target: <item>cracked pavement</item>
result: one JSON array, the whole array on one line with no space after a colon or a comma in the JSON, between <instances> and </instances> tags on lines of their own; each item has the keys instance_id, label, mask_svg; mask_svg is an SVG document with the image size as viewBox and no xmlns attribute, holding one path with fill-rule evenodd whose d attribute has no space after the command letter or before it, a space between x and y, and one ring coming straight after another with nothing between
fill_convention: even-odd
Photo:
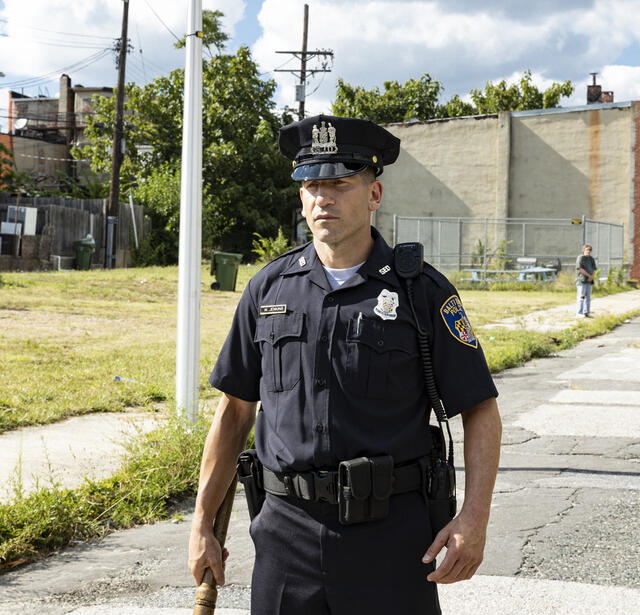
<instances>
[{"instance_id":1,"label":"cracked pavement","mask_svg":"<svg viewBox=\"0 0 640 615\"><path fill-rule=\"evenodd\" d=\"M640 613L639 539L640 521L640 318L635 318L605 336L589 340L552 358L538 359L495 376L504 428L502 454L490 521L485 559L474 580L440 588L443 613L486 615L506 614L565 615L600 613L608 615ZM191 502L185 502L185 522L168 522L115 533L96 544L74 546L61 553L0 577L0 613L42 613L88 615L190 614L195 591L185 564ZM247 615L253 548L247 532L248 516L242 494L238 492L227 543L231 555L227 567L228 586L220 589L218 615ZM452 421L458 466L463 460L461 420ZM460 466L458 497L464 498L464 477Z\"/></svg>"}]
</instances>

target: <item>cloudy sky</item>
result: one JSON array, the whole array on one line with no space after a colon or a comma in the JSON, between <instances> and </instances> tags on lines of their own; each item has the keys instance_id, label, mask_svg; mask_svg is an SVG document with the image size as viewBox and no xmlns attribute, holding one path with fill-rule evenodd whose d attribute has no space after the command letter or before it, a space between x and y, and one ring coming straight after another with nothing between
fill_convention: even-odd
<instances>
[{"instance_id":1,"label":"cloudy sky","mask_svg":"<svg viewBox=\"0 0 640 615\"><path fill-rule=\"evenodd\" d=\"M571 78L578 90L564 106L584 104L589 73L595 70L604 89L615 91L615 101L640 99L640 13L637 0L490 0L483 2L468 0L305 0L309 6L309 49L332 49L335 54L332 72L309 79L307 109L312 112L329 111L338 77L370 88L392 78L402 82L427 72L444 84L446 99L457 93L464 97L472 87L482 88L488 80L517 79L525 68L531 69L536 83L541 87ZM0 116L7 116L7 88L30 95L57 96L60 73L68 73L74 85L113 86L116 80L114 53L110 50L120 31L123 0L0 0L0 98ZM231 35L229 51L248 44L265 77L278 81L277 104L295 106L294 87L297 78L287 73L273 73L274 68L297 68L297 61L275 51L301 49L304 0L202 0L203 8L223 10L225 30ZM130 0L129 38L133 48L127 59L127 80L142 84L184 64L184 50L174 50L173 43L185 33L188 0ZM6 127L6 117L0 117L0 126Z\"/></svg>"}]
</instances>

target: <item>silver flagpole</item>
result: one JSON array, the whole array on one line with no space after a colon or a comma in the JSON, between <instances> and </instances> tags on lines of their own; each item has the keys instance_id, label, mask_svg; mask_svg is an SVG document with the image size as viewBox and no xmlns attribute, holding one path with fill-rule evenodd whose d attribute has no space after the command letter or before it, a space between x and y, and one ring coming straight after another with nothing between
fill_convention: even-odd
<instances>
[{"instance_id":1,"label":"silver flagpole","mask_svg":"<svg viewBox=\"0 0 640 615\"><path fill-rule=\"evenodd\" d=\"M202 11L201 0L189 0L187 23L182 154L180 216L178 300L177 325L176 395L178 412L194 423L198 416L198 400L200 341L201 230L202 204Z\"/></svg>"}]
</instances>

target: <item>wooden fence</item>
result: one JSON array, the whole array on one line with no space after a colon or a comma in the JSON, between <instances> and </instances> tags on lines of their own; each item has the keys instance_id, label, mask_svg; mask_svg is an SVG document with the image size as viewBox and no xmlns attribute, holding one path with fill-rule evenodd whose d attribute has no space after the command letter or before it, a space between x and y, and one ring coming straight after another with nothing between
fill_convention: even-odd
<instances>
[{"instance_id":1,"label":"wooden fence","mask_svg":"<svg viewBox=\"0 0 640 615\"><path fill-rule=\"evenodd\" d=\"M107 220L107 199L93 199L89 200L42 197L17 199L0 193L0 221L8 221L7 213L9 206L14 205L37 208L36 237L40 237L40 244L47 244L51 249L38 251L40 261L50 261L52 255L69 259L75 256L74 242L91 234L96 242L96 250L93 257L93 266L103 267L106 261ZM116 267L130 266L131 260L131 250L135 248L134 231L134 222L139 242L144 232L143 206L133 204L133 217L129 203L120 203L116 230L117 238ZM41 262L39 268L35 263L14 262L2 268L23 269L46 268L45 263ZM22 254L23 260L31 258L32 254ZM26 243L33 243L35 239L30 239ZM47 237L46 243L42 238Z\"/></svg>"}]
</instances>

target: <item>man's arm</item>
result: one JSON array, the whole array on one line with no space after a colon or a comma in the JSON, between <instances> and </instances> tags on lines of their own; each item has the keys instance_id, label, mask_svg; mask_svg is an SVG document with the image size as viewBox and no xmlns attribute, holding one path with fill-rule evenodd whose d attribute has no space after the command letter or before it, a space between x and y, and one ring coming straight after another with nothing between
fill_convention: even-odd
<instances>
[{"instance_id":1,"label":"man's arm","mask_svg":"<svg viewBox=\"0 0 640 615\"><path fill-rule=\"evenodd\" d=\"M199 484L189 544L189 568L197 584L201 583L206 568L210 568L218 585L224 584L224 576L223 555L219 544L213 535L213 521L235 472L237 459L245 447L247 438L255 421L256 402L248 402L229 395L223 394L216 411L214 419L205 443L200 472Z\"/></svg>"},{"instance_id":2,"label":"man's arm","mask_svg":"<svg viewBox=\"0 0 640 615\"><path fill-rule=\"evenodd\" d=\"M587 271L582 265L583 265L583 257L578 257L577 264L576 262L576 267L577 271L586 277L587 281L592 281L594 276ZM594 268L595 270L595 265Z\"/></svg>"},{"instance_id":3,"label":"man's arm","mask_svg":"<svg viewBox=\"0 0 640 615\"><path fill-rule=\"evenodd\" d=\"M593 274L588 273L584 268L579 268L578 271L586 277L588 281L592 281L593 279Z\"/></svg>"},{"instance_id":4,"label":"man's arm","mask_svg":"<svg viewBox=\"0 0 640 615\"><path fill-rule=\"evenodd\" d=\"M447 547L446 555L436 570L428 575L428 580L440 583L453 583L471 578L482 562L493 489L499 460L502 427L496 400L493 397L465 411L462 415L464 431L465 483L465 494L464 503L460 512L452 521L439 532L423 558L424 563L434 560L443 547Z\"/></svg>"}]
</instances>

